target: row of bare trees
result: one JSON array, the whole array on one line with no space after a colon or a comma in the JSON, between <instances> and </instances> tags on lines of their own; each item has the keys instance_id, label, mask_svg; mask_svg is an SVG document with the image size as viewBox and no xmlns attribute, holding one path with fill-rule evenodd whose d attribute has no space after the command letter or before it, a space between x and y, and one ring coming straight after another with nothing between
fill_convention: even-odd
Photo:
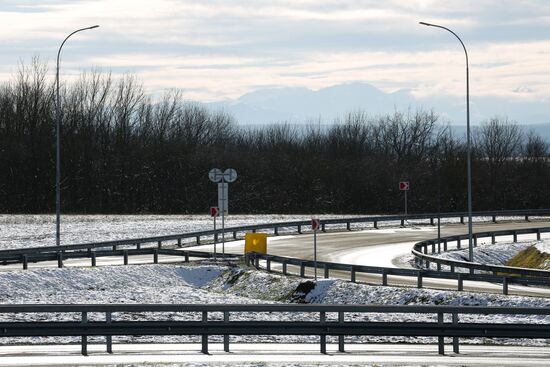
<instances>
[{"instance_id":1,"label":"row of bare trees","mask_svg":"<svg viewBox=\"0 0 550 367\"><path fill-rule=\"evenodd\" d=\"M463 136L455 136L449 127L439 123L437 115L431 111L407 111L372 117L363 112L350 113L331 125L312 124L302 125L280 124L253 128L240 126L227 113L209 110L198 104L185 102L177 91L169 92L154 103L134 76L118 78L92 71L62 89L62 212L86 213L200 213L216 203L216 188L208 181L207 172L212 167L234 167L240 177L231 187L231 211L246 213L266 212L293 213L394 213L402 210L402 196L396 184L401 180L410 180L409 208L417 212L436 211L440 202L442 211L466 210L466 154ZM0 207L2 212L40 213L53 211L55 203L55 111L53 83L47 78L47 68L38 60L28 66L22 65L12 80L0 86ZM504 118L492 118L475 130L473 153L474 210L549 207L550 200L545 187L550 178L547 142L537 134L522 131L517 124Z\"/></svg>"}]
</instances>

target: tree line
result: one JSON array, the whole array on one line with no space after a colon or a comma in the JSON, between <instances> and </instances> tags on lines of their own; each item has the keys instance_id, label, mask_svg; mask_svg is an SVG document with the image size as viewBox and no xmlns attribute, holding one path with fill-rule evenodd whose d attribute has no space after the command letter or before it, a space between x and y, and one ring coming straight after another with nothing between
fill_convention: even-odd
<instances>
[{"instance_id":1,"label":"tree line","mask_svg":"<svg viewBox=\"0 0 550 367\"><path fill-rule=\"evenodd\" d=\"M230 213L400 213L403 209L403 195L398 189L398 181L410 181L409 208L410 212L466 211L466 144L463 136L456 136L434 111L397 111L386 115L372 116L360 111L352 112L328 125L313 123L298 125L284 123L258 127L242 126L224 111L212 111L199 104L184 101L179 91L172 91L153 101L136 78L130 75L116 79L107 73L91 72L80 76L78 81L62 86L62 132L61 137L62 213L206 213L208 207L217 204L217 190L206 174L213 167L236 169L240 177L230 187ZM0 210L5 213L47 213L55 211L55 90L44 64L37 60L29 65L21 65L17 73L0 87ZM538 208L550 206L546 185L550 180L549 146L547 141L535 133L523 131L518 124L505 118L496 117L482 123L474 132L472 146L473 210Z\"/></svg>"}]
</instances>

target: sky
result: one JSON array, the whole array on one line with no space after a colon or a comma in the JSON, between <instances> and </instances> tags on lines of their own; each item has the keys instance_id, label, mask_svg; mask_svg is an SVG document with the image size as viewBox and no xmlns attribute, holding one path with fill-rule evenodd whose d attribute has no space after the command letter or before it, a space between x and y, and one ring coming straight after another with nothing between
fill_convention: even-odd
<instances>
[{"instance_id":1,"label":"sky","mask_svg":"<svg viewBox=\"0 0 550 367\"><path fill-rule=\"evenodd\" d=\"M131 73L136 75L150 94L157 95L172 89L181 89L185 98L206 103L223 101L234 104L243 95L264 90L291 88L307 88L314 91L333 86L352 83L365 83L385 93L405 91L413 98L443 113L448 107L442 100L464 105L465 85L465 56L459 41L444 30L418 25L419 21L441 24L455 31L463 40L468 50L470 65L470 93L474 101L490 101L480 118L498 112L498 105L509 106L511 117L529 122L550 122L550 50L550 0L465 0L461 1L405 0L366 1L348 0L294 0L272 1L256 0L208 1L166 0L69 0L0 0L0 21L2 25L0 57L0 81L10 81L20 62L28 63L34 55L48 63L53 78L57 51L63 39L75 29L98 24L99 28L78 33L68 40L62 51L61 79L68 82L82 72L97 69L117 75ZM527 117L532 110L538 111L536 117Z\"/></svg>"}]
</instances>

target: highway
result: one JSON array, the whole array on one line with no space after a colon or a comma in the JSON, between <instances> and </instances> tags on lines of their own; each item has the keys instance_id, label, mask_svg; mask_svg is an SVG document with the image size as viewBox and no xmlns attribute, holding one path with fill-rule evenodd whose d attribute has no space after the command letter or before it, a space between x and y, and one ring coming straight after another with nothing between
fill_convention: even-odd
<instances>
[{"instance_id":1,"label":"highway","mask_svg":"<svg viewBox=\"0 0 550 367\"><path fill-rule=\"evenodd\" d=\"M80 356L79 345L4 346L0 346L0 366L66 366L83 365L87 366L116 365L149 366L153 364L214 366L227 365L258 366L256 365L347 366L383 365L410 366L496 366L548 366L550 351L548 347L527 347L472 345L461 345L460 354L454 354L451 347L446 345L447 355L437 355L437 345L375 344L347 344L345 353L337 352L337 345L327 345L327 354L319 354L319 344L232 344L230 353L223 352L223 345L211 343L209 355L198 353L199 344L118 344L113 347L114 354L106 354L104 345L89 345L90 356Z\"/></svg>"},{"instance_id":2,"label":"highway","mask_svg":"<svg viewBox=\"0 0 550 367\"><path fill-rule=\"evenodd\" d=\"M412 267L409 261L412 257L411 252L413 244L420 241L437 237L437 226L411 224L403 228L398 227L350 231L318 232L317 237L318 260L351 264L390 267ZM313 260L313 233L273 236L268 238L268 254ZM550 226L550 221L510 221L474 223L474 233L495 230L531 228ZM510 285L508 293L517 295L550 297L550 289ZM495 293L502 293L502 285L480 282L464 281L464 291L479 291ZM422 285L427 288L456 290L457 285L455 280L425 278ZM447 236L467 233L467 226L462 224L443 224L441 228L441 236ZM416 287L416 279L411 277L388 276L388 285ZM244 239L225 243L226 253L244 254ZM114 265L123 265L123 257L102 257L97 259L97 266ZM382 280L380 275L369 275L357 273L357 281L372 284L381 284ZM129 264L152 263L152 255L137 255L129 257ZM64 261L64 266L90 266L90 259L73 259ZM28 268L57 267L57 262L30 263ZM159 263L168 263L181 262L181 260L172 256L159 256ZM212 252L215 248L212 244L189 247L189 249ZM333 278L349 279L349 272L333 271L329 274ZM0 267L0 271L7 271L21 268L20 263ZM517 240L535 240L534 235L520 235ZM512 242L512 237L497 237L497 242ZM288 270L297 274L299 269L289 265ZM221 252L222 245L218 242L216 251ZM313 276L313 270L306 271L306 275ZM550 234L542 234L543 238L550 238ZM277 264L273 264L272 269L279 270ZM477 242L482 243L489 241L485 239ZM317 274L322 277L322 270ZM464 240L463 247L467 245Z\"/></svg>"}]
</instances>

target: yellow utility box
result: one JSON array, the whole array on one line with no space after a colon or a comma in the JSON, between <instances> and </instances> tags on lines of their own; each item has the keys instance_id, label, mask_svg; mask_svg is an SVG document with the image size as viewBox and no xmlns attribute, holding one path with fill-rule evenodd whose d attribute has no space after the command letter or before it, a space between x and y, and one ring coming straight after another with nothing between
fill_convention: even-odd
<instances>
[{"instance_id":1,"label":"yellow utility box","mask_svg":"<svg viewBox=\"0 0 550 367\"><path fill-rule=\"evenodd\" d=\"M244 253L255 252L263 254L267 253L267 233L245 233L245 246Z\"/></svg>"}]
</instances>

